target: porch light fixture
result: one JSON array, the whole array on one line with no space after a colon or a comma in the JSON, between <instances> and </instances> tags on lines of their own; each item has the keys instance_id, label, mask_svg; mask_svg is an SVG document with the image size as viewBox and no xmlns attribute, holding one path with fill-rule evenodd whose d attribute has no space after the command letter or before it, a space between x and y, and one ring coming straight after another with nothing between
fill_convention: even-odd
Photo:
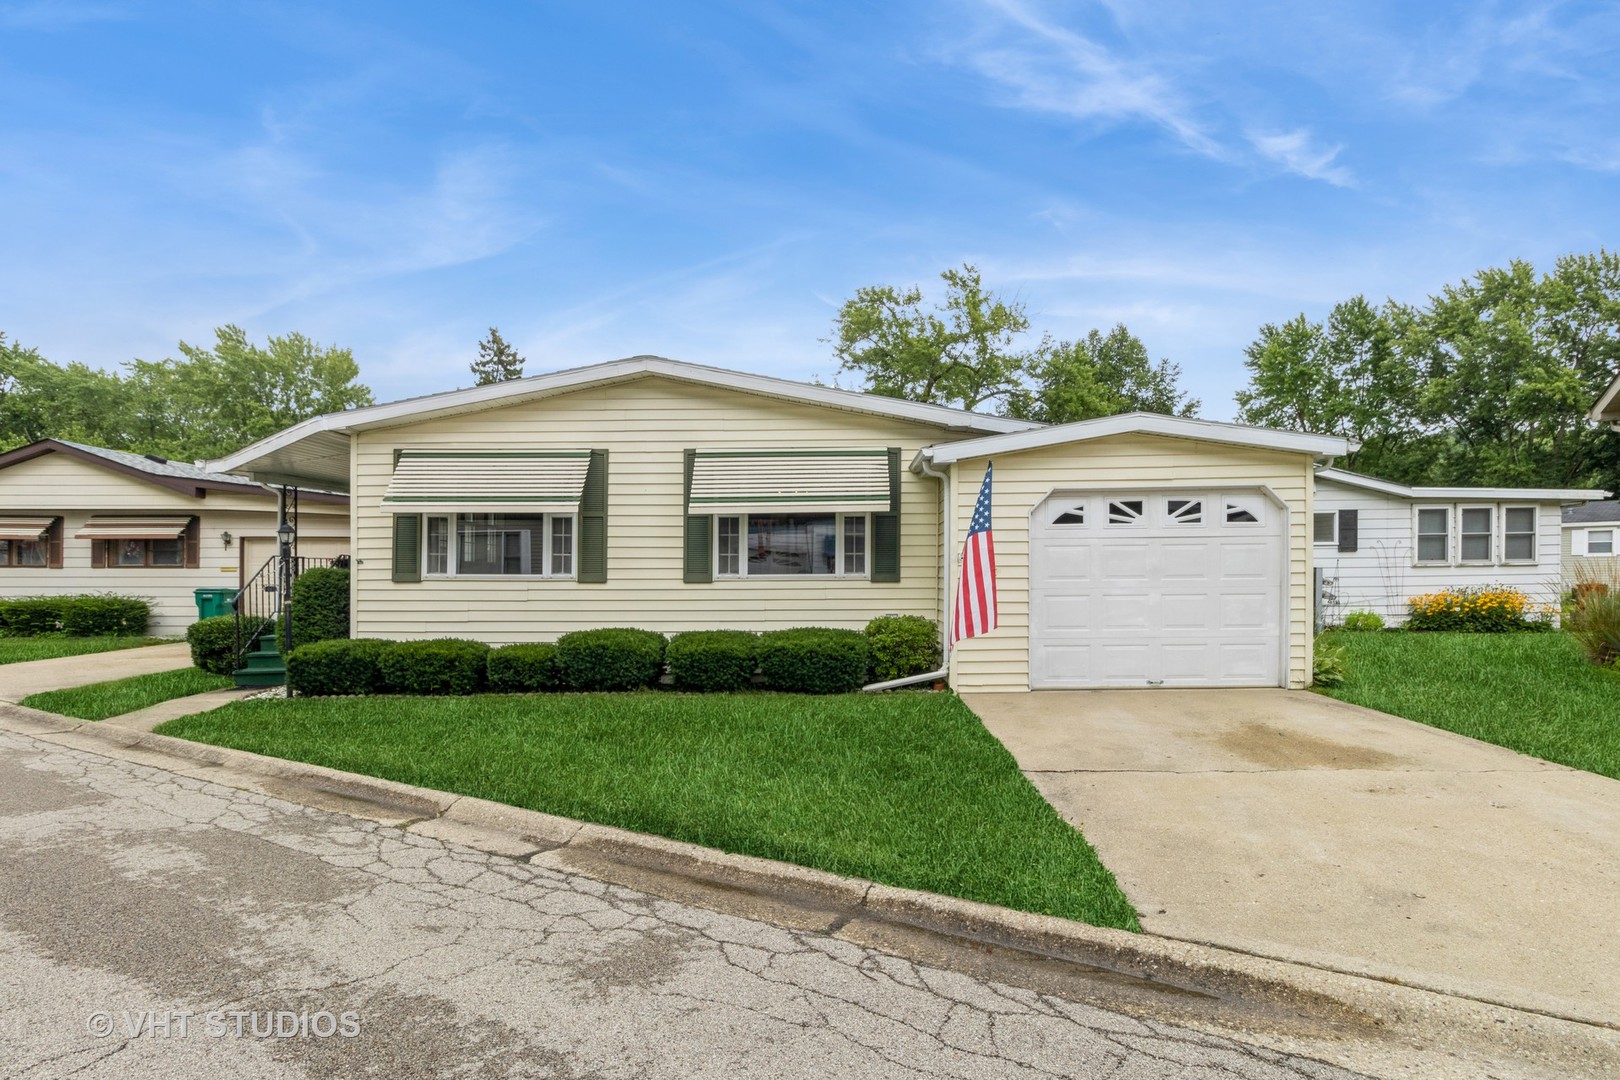
<instances>
[{"instance_id":1,"label":"porch light fixture","mask_svg":"<svg viewBox=\"0 0 1620 1080\"><path fill-rule=\"evenodd\" d=\"M220 537L223 547L227 549L231 547L234 538L230 531L225 530L221 532Z\"/></svg>"}]
</instances>

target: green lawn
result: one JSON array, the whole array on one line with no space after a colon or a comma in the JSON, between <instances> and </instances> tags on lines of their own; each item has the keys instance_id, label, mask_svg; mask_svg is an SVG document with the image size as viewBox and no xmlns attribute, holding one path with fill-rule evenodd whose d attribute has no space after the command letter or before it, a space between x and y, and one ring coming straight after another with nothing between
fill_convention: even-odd
<instances>
[{"instance_id":1,"label":"green lawn","mask_svg":"<svg viewBox=\"0 0 1620 1080\"><path fill-rule=\"evenodd\" d=\"M75 688L43 692L26 697L20 704L62 715L96 721L138 710L171 699L223 688L233 685L232 679L203 672L194 667L91 684Z\"/></svg>"},{"instance_id":2,"label":"green lawn","mask_svg":"<svg viewBox=\"0 0 1620 1080\"><path fill-rule=\"evenodd\" d=\"M944 694L815 697L784 694L692 695L648 692L636 694L483 695L467 698L306 698L241 702L162 725L165 734L319 764L883 882L1120 928L1138 929L1132 907L1083 837L1064 822L1019 772L1012 757L959 700Z\"/></svg>"},{"instance_id":3,"label":"green lawn","mask_svg":"<svg viewBox=\"0 0 1620 1080\"><path fill-rule=\"evenodd\" d=\"M1343 685L1323 691L1333 697L1428 724L1554 762L1620 779L1620 673L1588 664L1566 633L1477 634L1476 633L1337 633L1331 638L1346 650L1349 676Z\"/></svg>"},{"instance_id":4,"label":"green lawn","mask_svg":"<svg viewBox=\"0 0 1620 1080\"><path fill-rule=\"evenodd\" d=\"M0 664L82 655L140 647L164 643L164 639L149 637L0 637Z\"/></svg>"}]
</instances>

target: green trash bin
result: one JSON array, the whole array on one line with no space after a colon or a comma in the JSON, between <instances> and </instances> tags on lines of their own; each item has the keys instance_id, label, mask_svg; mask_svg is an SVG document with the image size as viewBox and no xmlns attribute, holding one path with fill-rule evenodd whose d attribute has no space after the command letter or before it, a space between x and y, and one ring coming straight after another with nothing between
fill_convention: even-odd
<instances>
[{"instance_id":1,"label":"green trash bin","mask_svg":"<svg viewBox=\"0 0 1620 1080\"><path fill-rule=\"evenodd\" d=\"M194 593L199 619L232 614L232 601L236 590L227 588L196 588Z\"/></svg>"}]
</instances>

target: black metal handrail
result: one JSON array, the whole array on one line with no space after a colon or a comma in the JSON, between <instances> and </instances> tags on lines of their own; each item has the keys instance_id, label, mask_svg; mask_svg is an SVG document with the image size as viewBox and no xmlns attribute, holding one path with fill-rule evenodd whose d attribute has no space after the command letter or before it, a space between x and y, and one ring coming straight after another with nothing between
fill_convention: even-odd
<instances>
[{"instance_id":1,"label":"black metal handrail","mask_svg":"<svg viewBox=\"0 0 1620 1080\"><path fill-rule=\"evenodd\" d=\"M237 663L241 664L256 640L287 611L286 598L281 595L281 555L271 556L237 593L232 603L235 620L235 652ZM293 580L309 569L337 565L348 566L348 556L332 557L299 557L292 559L292 575L286 580Z\"/></svg>"}]
</instances>

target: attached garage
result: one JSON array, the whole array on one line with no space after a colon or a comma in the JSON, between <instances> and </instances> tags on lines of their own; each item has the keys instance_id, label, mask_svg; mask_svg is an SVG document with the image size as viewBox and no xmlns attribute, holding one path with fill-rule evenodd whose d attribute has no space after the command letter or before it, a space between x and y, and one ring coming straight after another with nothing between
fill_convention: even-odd
<instances>
[{"instance_id":1,"label":"attached garage","mask_svg":"<svg viewBox=\"0 0 1620 1080\"><path fill-rule=\"evenodd\" d=\"M1282 683L1286 588L1288 573L1284 510L1259 488L1218 491L1164 488L1135 491L1056 493L1038 504L1029 528L1029 678L1031 688L1274 686Z\"/></svg>"},{"instance_id":2,"label":"attached garage","mask_svg":"<svg viewBox=\"0 0 1620 1080\"><path fill-rule=\"evenodd\" d=\"M945 476L947 589L951 591L985 466L994 460L992 517L997 567L999 626L987 634L957 643L949 658L950 683L962 692L1028 691L1033 689L1286 686L1301 689L1309 683L1311 643L1311 518L1315 468L1349 451L1347 440L1150 414L1132 414L928 447L912 463L918 472Z\"/></svg>"}]
</instances>

